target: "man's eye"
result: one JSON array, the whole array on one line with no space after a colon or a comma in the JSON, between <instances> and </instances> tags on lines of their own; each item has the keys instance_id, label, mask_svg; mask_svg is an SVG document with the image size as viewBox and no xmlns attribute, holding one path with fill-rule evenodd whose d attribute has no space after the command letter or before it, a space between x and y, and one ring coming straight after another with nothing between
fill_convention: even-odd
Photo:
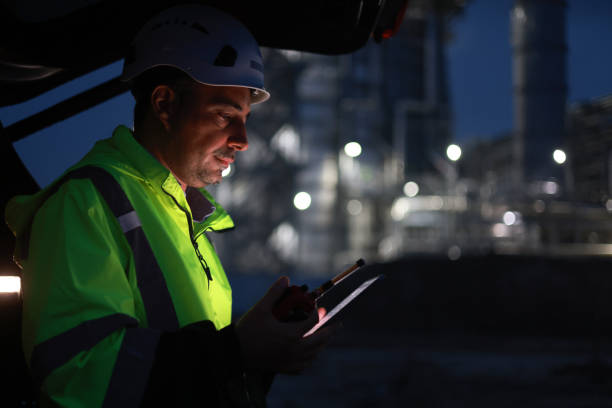
<instances>
[{"instance_id":1,"label":"man's eye","mask_svg":"<svg viewBox=\"0 0 612 408\"><path fill-rule=\"evenodd\" d=\"M221 113L217 115L218 121L220 123L224 124L230 121L231 117L231 115L227 114L223 114Z\"/></svg>"}]
</instances>

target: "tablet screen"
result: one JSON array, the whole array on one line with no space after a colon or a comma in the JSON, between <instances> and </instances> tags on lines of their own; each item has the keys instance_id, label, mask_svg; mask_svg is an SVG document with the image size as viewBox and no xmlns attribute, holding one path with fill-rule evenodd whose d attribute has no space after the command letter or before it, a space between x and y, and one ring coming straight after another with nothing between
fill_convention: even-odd
<instances>
[{"instance_id":1,"label":"tablet screen","mask_svg":"<svg viewBox=\"0 0 612 408\"><path fill-rule=\"evenodd\" d=\"M309 336L315 332L338 313L347 305L364 291L372 284L377 280L385 276L381 274L370 279L364 282L356 289L343 300L338 304L329 312L314 326L306 333L302 336L305 337Z\"/></svg>"}]
</instances>

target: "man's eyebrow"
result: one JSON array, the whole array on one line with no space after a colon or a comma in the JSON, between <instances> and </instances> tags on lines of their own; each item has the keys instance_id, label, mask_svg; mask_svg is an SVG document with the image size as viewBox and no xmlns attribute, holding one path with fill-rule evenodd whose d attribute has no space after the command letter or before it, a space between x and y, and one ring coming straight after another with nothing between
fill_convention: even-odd
<instances>
[{"instance_id":1,"label":"man's eyebrow","mask_svg":"<svg viewBox=\"0 0 612 408\"><path fill-rule=\"evenodd\" d=\"M229 99L224 98L220 97L217 97L210 101L210 104L220 106L218 105L224 106L228 106L234 108L242 113L243 109L238 103L237 103Z\"/></svg>"}]
</instances>

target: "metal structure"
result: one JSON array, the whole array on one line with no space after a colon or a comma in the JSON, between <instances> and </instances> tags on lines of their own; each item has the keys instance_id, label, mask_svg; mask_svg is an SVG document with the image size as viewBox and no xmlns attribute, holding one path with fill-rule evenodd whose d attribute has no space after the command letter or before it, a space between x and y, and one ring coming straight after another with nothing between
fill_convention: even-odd
<instances>
[{"instance_id":1,"label":"metal structure","mask_svg":"<svg viewBox=\"0 0 612 408\"><path fill-rule=\"evenodd\" d=\"M516 0L511 16L514 80L515 139L514 148L517 171L514 182L516 192L524 191L521 183L553 179L562 180L563 174L552 158L553 151L562 146L565 133L566 96L567 92L566 77L566 52L567 54L565 15L566 2L562 0Z\"/></svg>"}]
</instances>

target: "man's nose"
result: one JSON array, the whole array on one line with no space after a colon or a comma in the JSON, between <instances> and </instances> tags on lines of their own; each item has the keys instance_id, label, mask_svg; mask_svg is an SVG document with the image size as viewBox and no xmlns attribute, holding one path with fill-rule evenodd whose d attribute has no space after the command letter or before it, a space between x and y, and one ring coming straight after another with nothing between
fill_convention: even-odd
<instances>
[{"instance_id":1,"label":"man's nose","mask_svg":"<svg viewBox=\"0 0 612 408\"><path fill-rule=\"evenodd\" d=\"M248 139L245 124L241 122L237 122L234 127L233 131L228 141L228 146L233 149L239 151L243 151L248 149Z\"/></svg>"}]
</instances>

